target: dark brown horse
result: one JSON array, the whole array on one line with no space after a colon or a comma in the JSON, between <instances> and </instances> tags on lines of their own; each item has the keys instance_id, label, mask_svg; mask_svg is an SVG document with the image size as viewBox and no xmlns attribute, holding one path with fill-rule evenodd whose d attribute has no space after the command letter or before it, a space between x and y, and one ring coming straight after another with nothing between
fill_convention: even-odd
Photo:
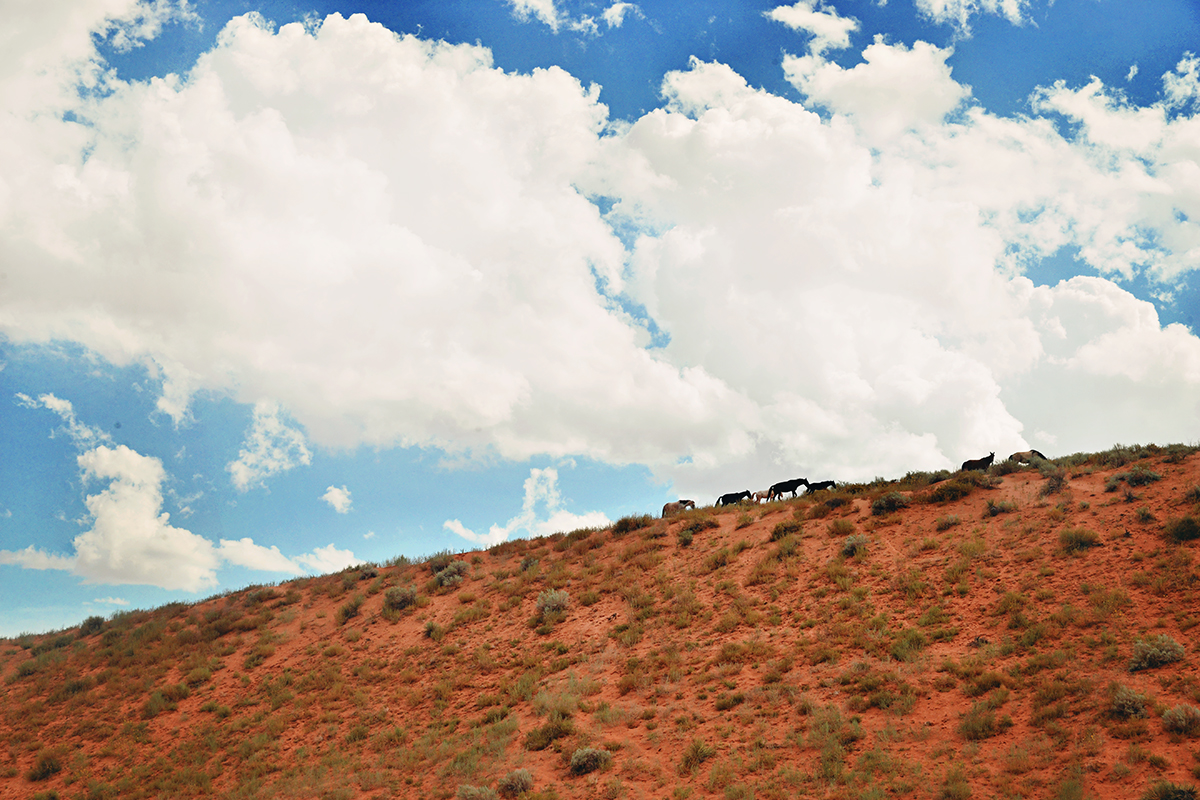
<instances>
[{"instance_id":1,"label":"dark brown horse","mask_svg":"<svg viewBox=\"0 0 1200 800\"><path fill-rule=\"evenodd\" d=\"M991 466L994 461L994 451L986 457L973 460L968 460L962 463L961 471L980 470L984 470Z\"/></svg>"}]
</instances>

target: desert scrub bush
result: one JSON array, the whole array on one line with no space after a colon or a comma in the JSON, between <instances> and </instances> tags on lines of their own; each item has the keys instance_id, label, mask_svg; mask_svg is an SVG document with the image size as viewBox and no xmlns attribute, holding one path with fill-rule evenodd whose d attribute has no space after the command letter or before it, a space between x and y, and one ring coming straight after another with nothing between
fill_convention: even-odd
<instances>
[{"instance_id":1,"label":"desert scrub bush","mask_svg":"<svg viewBox=\"0 0 1200 800\"><path fill-rule=\"evenodd\" d=\"M569 594L565 590L555 589L550 589L539 593L536 602L536 609L539 615L544 616L551 613L558 613L565 612L569 606L570 602Z\"/></svg>"},{"instance_id":2,"label":"desert scrub bush","mask_svg":"<svg viewBox=\"0 0 1200 800\"><path fill-rule=\"evenodd\" d=\"M841 549L841 553L844 557L851 558L861 555L865 555L867 550L868 538L862 534L853 534L846 537L843 542Z\"/></svg>"},{"instance_id":3,"label":"desert scrub bush","mask_svg":"<svg viewBox=\"0 0 1200 800\"><path fill-rule=\"evenodd\" d=\"M889 492L875 499L872 503L871 509L874 516L881 516L901 510L909 505L909 498L898 492Z\"/></svg>"},{"instance_id":4,"label":"desert scrub bush","mask_svg":"<svg viewBox=\"0 0 1200 800\"><path fill-rule=\"evenodd\" d=\"M435 642L439 642L444 638L446 631L444 627L430 620L425 623L424 632L425 636Z\"/></svg>"},{"instance_id":5,"label":"desert scrub bush","mask_svg":"<svg viewBox=\"0 0 1200 800\"><path fill-rule=\"evenodd\" d=\"M434 581L440 587L451 587L460 585L469 571L469 566L466 561L456 560L434 574Z\"/></svg>"},{"instance_id":6,"label":"desert scrub bush","mask_svg":"<svg viewBox=\"0 0 1200 800\"><path fill-rule=\"evenodd\" d=\"M497 800L498 796L497 792L489 787L482 787L467 785L458 786L455 797L459 800Z\"/></svg>"},{"instance_id":7,"label":"desert scrub bush","mask_svg":"<svg viewBox=\"0 0 1200 800\"><path fill-rule=\"evenodd\" d=\"M1127 669L1132 672L1161 666L1178 661L1184 656L1184 648L1170 636L1164 633L1135 641L1133 656Z\"/></svg>"},{"instance_id":8,"label":"desert scrub bush","mask_svg":"<svg viewBox=\"0 0 1200 800\"><path fill-rule=\"evenodd\" d=\"M350 619L358 615L361 607L365 601L362 595L356 594L348 601L337 609L336 617L339 625L343 625Z\"/></svg>"},{"instance_id":9,"label":"desert scrub bush","mask_svg":"<svg viewBox=\"0 0 1200 800\"><path fill-rule=\"evenodd\" d=\"M694 774L703 762L712 758L716 753L716 749L698 738L693 740L685 750L681 758L678 770L681 775Z\"/></svg>"},{"instance_id":10,"label":"desert scrub bush","mask_svg":"<svg viewBox=\"0 0 1200 800\"><path fill-rule=\"evenodd\" d=\"M736 707L745 701L745 694L741 692L730 694L723 694L717 697L715 701L714 706L717 711L726 711Z\"/></svg>"},{"instance_id":11,"label":"desert scrub bush","mask_svg":"<svg viewBox=\"0 0 1200 800\"><path fill-rule=\"evenodd\" d=\"M623 536L634 531L651 526L655 520L651 515L647 514L641 515L632 515L620 518L613 526L612 531L613 536Z\"/></svg>"},{"instance_id":12,"label":"desert scrub bush","mask_svg":"<svg viewBox=\"0 0 1200 800\"><path fill-rule=\"evenodd\" d=\"M770 537L770 542L776 542L791 534L800 533L802 530L802 523L798 520L785 520L776 524L772 530Z\"/></svg>"},{"instance_id":13,"label":"desert scrub bush","mask_svg":"<svg viewBox=\"0 0 1200 800\"><path fill-rule=\"evenodd\" d=\"M1049 463L1044 463L1038 468L1045 481L1039 492L1042 497L1052 494L1060 493L1067 485L1067 470Z\"/></svg>"},{"instance_id":14,"label":"desert scrub bush","mask_svg":"<svg viewBox=\"0 0 1200 800\"><path fill-rule=\"evenodd\" d=\"M571 756L569 764L571 775L582 775L606 768L611 764L612 754L606 750L588 747L584 747L576 750Z\"/></svg>"},{"instance_id":15,"label":"desert scrub bush","mask_svg":"<svg viewBox=\"0 0 1200 800\"><path fill-rule=\"evenodd\" d=\"M1009 692L1008 688L997 688L987 697L973 704L963 717L958 729L960 734L969 741L977 741L999 735L1013 725L1012 719L1006 715L1001 717L997 716L996 709L1007 700Z\"/></svg>"},{"instance_id":16,"label":"desert scrub bush","mask_svg":"<svg viewBox=\"0 0 1200 800\"><path fill-rule=\"evenodd\" d=\"M570 718L554 712L546 724L528 731L524 741L524 747L528 750L534 751L543 750L550 746L555 740L571 735L574 731L572 722Z\"/></svg>"},{"instance_id":17,"label":"desert scrub bush","mask_svg":"<svg viewBox=\"0 0 1200 800\"><path fill-rule=\"evenodd\" d=\"M1118 719L1144 719L1148 717L1147 705L1150 701L1146 695L1124 685L1115 685L1110 688L1110 697L1108 711L1109 716Z\"/></svg>"},{"instance_id":18,"label":"desert scrub bush","mask_svg":"<svg viewBox=\"0 0 1200 800\"><path fill-rule=\"evenodd\" d=\"M890 650L892 657L899 661L912 661L928 644L928 638L920 629L910 628L900 632L892 643Z\"/></svg>"},{"instance_id":19,"label":"desert scrub bush","mask_svg":"<svg viewBox=\"0 0 1200 800\"><path fill-rule=\"evenodd\" d=\"M394 587L385 592L383 605L385 610L392 611L401 611L415 606L417 602L417 591L415 587L411 586Z\"/></svg>"},{"instance_id":20,"label":"desert scrub bush","mask_svg":"<svg viewBox=\"0 0 1200 800\"><path fill-rule=\"evenodd\" d=\"M937 531L942 532L961 523L958 515L947 515L937 519L935 523L935 527Z\"/></svg>"},{"instance_id":21,"label":"desert scrub bush","mask_svg":"<svg viewBox=\"0 0 1200 800\"><path fill-rule=\"evenodd\" d=\"M44 750L38 754L34 764L24 776L30 781L40 781L45 780L60 772L63 768L61 760L57 753Z\"/></svg>"},{"instance_id":22,"label":"desert scrub bush","mask_svg":"<svg viewBox=\"0 0 1200 800\"><path fill-rule=\"evenodd\" d=\"M680 547L688 547L692 544L694 537L694 533L692 529L684 527L677 532L677 542Z\"/></svg>"},{"instance_id":23,"label":"desert scrub bush","mask_svg":"<svg viewBox=\"0 0 1200 800\"><path fill-rule=\"evenodd\" d=\"M686 512L681 516L685 519L684 529L689 529L696 533L709 529L718 528L721 523L706 511L693 511L691 512Z\"/></svg>"},{"instance_id":24,"label":"desert scrub bush","mask_svg":"<svg viewBox=\"0 0 1200 800\"><path fill-rule=\"evenodd\" d=\"M962 481L948 481L940 484L923 497L927 503L936 503L940 504L959 500L969 495L975 489L972 484Z\"/></svg>"},{"instance_id":25,"label":"desert scrub bush","mask_svg":"<svg viewBox=\"0 0 1200 800\"><path fill-rule=\"evenodd\" d=\"M1200 736L1200 709L1187 704L1179 704L1164 712L1162 717L1164 728L1168 732L1190 737Z\"/></svg>"},{"instance_id":26,"label":"desert scrub bush","mask_svg":"<svg viewBox=\"0 0 1200 800\"><path fill-rule=\"evenodd\" d=\"M971 797L972 791L966 777L964 769L961 763L955 763L948 768L944 781L936 796L936 800L967 800Z\"/></svg>"},{"instance_id":27,"label":"desert scrub bush","mask_svg":"<svg viewBox=\"0 0 1200 800\"><path fill-rule=\"evenodd\" d=\"M1191 515L1170 520L1164 527L1164 534L1168 540L1178 543L1195 540L1200 537L1200 523L1195 516Z\"/></svg>"},{"instance_id":28,"label":"desert scrub bush","mask_svg":"<svg viewBox=\"0 0 1200 800\"><path fill-rule=\"evenodd\" d=\"M1169 781L1160 781L1151 785L1141 796L1141 800L1197 800L1198 795L1195 787L1175 784Z\"/></svg>"},{"instance_id":29,"label":"desert scrub bush","mask_svg":"<svg viewBox=\"0 0 1200 800\"><path fill-rule=\"evenodd\" d=\"M988 499L983 514L984 518L993 517L1003 513L1011 513L1016 511L1017 507L1015 503L1007 500L995 501Z\"/></svg>"},{"instance_id":30,"label":"desert scrub bush","mask_svg":"<svg viewBox=\"0 0 1200 800\"><path fill-rule=\"evenodd\" d=\"M735 529L739 529L750 526L755 521L753 515L746 513L741 513L738 518L735 525Z\"/></svg>"},{"instance_id":31,"label":"desert scrub bush","mask_svg":"<svg viewBox=\"0 0 1200 800\"><path fill-rule=\"evenodd\" d=\"M455 559L454 554L449 551L441 551L432 555L426 559L425 564L429 569L431 574L435 575L450 565Z\"/></svg>"},{"instance_id":32,"label":"desert scrub bush","mask_svg":"<svg viewBox=\"0 0 1200 800\"><path fill-rule=\"evenodd\" d=\"M534 784L532 773L528 770L522 768L510 772L499 779L497 786L500 796L506 798L515 798L522 794L532 791Z\"/></svg>"},{"instance_id":33,"label":"desert scrub bush","mask_svg":"<svg viewBox=\"0 0 1200 800\"><path fill-rule=\"evenodd\" d=\"M1067 554L1076 554L1100 545L1099 536L1093 531L1082 528L1065 528L1059 534L1059 544L1062 551Z\"/></svg>"},{"instance_id":34,"label":"desert scrub bush","mask_svg":"<svg viewBox=\"0 0 1200 800\"><path fill-rule=\"evenodd\" d=\"M1161 479L1161 475L1152 471L1143 465L1138 464L1134 466L1129 472L1117 476L1124 479L1129 486L1140 486L1147 485Z\"/></svg>"},{"instance_id":35,"label":"desert scrub bush","mask_svg":"<svg viewBox=\"0 0 1200 800\"><path fill-rule=\"evenodd\" d=\"M103 630L104 624L104 619L99 616L90 616L80 625L79 636L84 637L99 633Z\"/></svg>"},{"instance_id":36,"label":"desert scrub bush","mask_svg":"<svg viewBox=\"0 0 1200 800\"><path fill-rule=\"evenodd\" d=\"M843 536L848 536L854 532L855 528L853 521L845 519L837 519L828 523L827 528L828 535L832 537Z\"/></svg>"}]
</instances>

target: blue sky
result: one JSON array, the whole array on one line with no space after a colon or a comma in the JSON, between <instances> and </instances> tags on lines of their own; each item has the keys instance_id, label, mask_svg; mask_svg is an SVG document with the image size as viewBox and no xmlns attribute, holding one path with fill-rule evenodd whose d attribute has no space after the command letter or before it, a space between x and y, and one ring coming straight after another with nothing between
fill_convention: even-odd
<instances>
[{"instance_id":1,"label":"blue sky","mask_svg":"<svg viewBox=\"0 0 1200 800\"><path fill-rule=\"evenodd\" d=\"M519 0L383 3L69 1L48 11L30 3L9 23L0 74L0 636L50 629L103 615L341 567L601 524L685 496L699 501L788 478L866 480L1034 447L1054 455L1136 441L1200 440L1200 227L1200 12L1192 2L966 0L640 3Z\"/></svg>"}]
</instances>

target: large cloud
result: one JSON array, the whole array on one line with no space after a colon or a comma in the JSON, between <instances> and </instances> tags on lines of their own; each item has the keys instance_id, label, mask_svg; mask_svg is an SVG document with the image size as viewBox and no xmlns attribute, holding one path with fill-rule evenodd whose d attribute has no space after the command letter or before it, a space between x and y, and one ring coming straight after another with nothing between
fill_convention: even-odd
<instances>
[{"instance_id":1,"label":"large cloud","mask_svg":"<svg viewBox=\"0 0 1200 800\"><path fill-rule=\"evenodd\" d=\"M1190 113L1197 72L1186 59L1172 75L1160 107L1129 109L1100 85L1048 87L1035 98L1038 117L999 118L973 105L936 46L873 43L853 70L831 65L817 52L783 61L804 104L753 89L729 67L697 61L664 79L667 105L630 125L610 125L597 93L555 67L525 75L495 70L486 49L397 36L360 16L274 30L252 14L233 21L187 76L130 85L108 78L108 91L77 102L68 118L27 108L5 118L29 152L3 163L8 201L0 200L0 255L8 274L0 290L0 332L17 340L71 339L117 362L144 361L164 380L160 410L182 421L195 390L227 391L246 402L277 403L318 446L425 444L523 458L540 453L649 464L687 493L747 488L802 469L847 479L957 464L965 457L1057 441L1057 449L1140 438L1195 439L1197 415L1169 391L1195 396L1198 340L1183 328L1161 326L1149 307L1101 277L1040 288L1020 276L1031 261L1072 245L1103 275L1150 274L1166 281L1194 267L1200 124ZM1018 16L1021 3L926 4L938 19L985 10ZM1074 425L1116 405L1143 413L1107 416L1103 435ZM268 459L243 459L247 487L268 475ZM4 96L19 96L20 79L9 72ZM528 13L550 13L553 3L525 3Z\"/></svg>"}]
</instances>

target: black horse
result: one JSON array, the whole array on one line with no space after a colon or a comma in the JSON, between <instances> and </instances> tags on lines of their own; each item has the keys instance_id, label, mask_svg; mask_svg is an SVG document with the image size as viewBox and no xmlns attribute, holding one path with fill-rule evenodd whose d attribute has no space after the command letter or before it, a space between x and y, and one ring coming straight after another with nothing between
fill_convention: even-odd
<instances>
[{"instance_id":1,"label":"black horse","mask_svg":"<svg viewBox=\"0 0 1200 800\"><path fill-rule=\"evenodd\" d=\"M772 500L782 497L783 493L790 492L792 497L796 497L799 486L803 485L808 486L808 481L804 478L797 478L772 485L769 490L769 499Z\"/></svg>"},{"instance_id":2,"label":"black horse","mask_svg":"<svg viewBox=\"0 0 1200 800\"><path fill-rule=\"evenodd\" d=\"M995 453L993 452L986 457L978 459L964 461L960 471L980 470L984 470L991 466L994 460Z\"/></svg>"},{"instance_id":3,"label":"black horse","mask_svg":"<svg viewBox=\"0 0 1200 800\"><path fill-rule=\"evenodd\" d=\"M753 495L747 490L742 492L725 494L719 497L716 503L717 506L722 506L735 504L744 499L750 499Z\"/></svg>"}]
</instances>

